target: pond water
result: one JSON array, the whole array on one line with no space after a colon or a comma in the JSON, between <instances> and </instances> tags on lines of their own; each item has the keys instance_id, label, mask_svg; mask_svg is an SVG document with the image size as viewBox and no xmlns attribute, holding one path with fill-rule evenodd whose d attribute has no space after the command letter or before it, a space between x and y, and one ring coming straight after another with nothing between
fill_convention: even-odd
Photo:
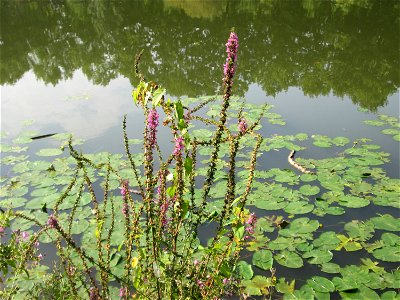
<instances>
[{"instance_id":1,"label":"pond water","mask_svg":"<svg viewBox=\"0 0 400 300\"><path fill-rule=\"evenodd\" d=\"M385 152L390 153L390 161L381 166L391 178L399 178L399 143L389 135L381 134L382 128L367 125L363 121L376 119L382 114L399 117L400 58L399 1L318 1L314 0L292 1L160 1L61 1L53 2L31 1L0 1L1 23L0 43L1 63L1 131L7 134L1 140L10 141L26 128L26 121L33 120L29 128L41 135L71 131L75 138L83 138L86 142L81 146L84 152L109 151L115 153L123 152L121 123L124 114L128 114L128 133L131 138L141 138L144 119L140 110L134 106L131 95L133 87L137 82L134 72L134 61L136 52L143 50L141 68L147 80L153 80L165 88L172 99L219 94L225 53L224 43L232 27L240 37L238 64L233 93L244 98L251 103L269 103L275 105L271 111L280 114L286 123L286 126L263 124L262 134L267 137L303 133L311 135L343 136L353 141L360 138L369 138ZM344 218L330 216L319 219L324 225L333 226L339 222L347 222L366 214L372 217L379 213L399 214L395 208L378 206L363 211L349 210ZM291 169L287 162L288 150L274 153L270 152L261 159L260 169L267 170L273 168ZM302 157L318 159L337 155L337 148L313 147L311 142L298 155ZM280 269L281 275L303 281L317 271L312 266L305 269ZM32 157L40 147L51 145L51 141L45 139L32 142L29 153ZM340 264L350 263L354 258L348 255ZM10 170L4 165L1 172L4 177Z\"/></svg>"}]
</instances>

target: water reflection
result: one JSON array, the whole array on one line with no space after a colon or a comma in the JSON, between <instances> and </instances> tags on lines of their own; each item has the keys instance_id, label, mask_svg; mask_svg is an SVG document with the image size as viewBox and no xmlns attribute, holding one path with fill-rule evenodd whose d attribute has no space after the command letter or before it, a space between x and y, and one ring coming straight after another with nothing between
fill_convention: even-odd
<instances>
[{"instance_id":1,"label":"water reflection","mask_svg":"<svg viewBox=\"0 0 400 300\"><path fill-rule=\"evenodd\" d=\"M240 50L239 75L235 83L235 94L244 94L251 83L257 83L268 95L274 95L291 87L299 87L306 95L315 96L333 94L340 97L349 96L353 102L371 110L385 104L389 95L393 94L400 85L398 68L400 60L398 55L400 6L395 0L375 1L319 1L315 0L289 1L270 0L266 1L154 1L1 1L0 84L14 84L27 72L32 70L38 79L54 85L72 77L76 70L80 70L92 83L106 85L119 76L127 77L134 84L133 64L136 51L144 49L142 68L147 77L156 80L165 86L172 96L188 95L213 94L220 87L221 64L224 60L223 42L230 28L234 26L240 38Z\"/></svg>"}]
</instances>

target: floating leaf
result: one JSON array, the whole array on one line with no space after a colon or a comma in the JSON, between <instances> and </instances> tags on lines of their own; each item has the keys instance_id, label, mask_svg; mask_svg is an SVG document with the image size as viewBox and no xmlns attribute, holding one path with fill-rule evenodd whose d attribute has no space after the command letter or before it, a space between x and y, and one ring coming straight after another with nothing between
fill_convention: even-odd
<instances>
[{"instance_id":1,"label":"floating leaf","mask_svg":"<svg viewBox=\"0 0 400 300\"><path fill-rule=\"evenodd\" d=\"M306 195L310 196L318 194L320 191L319 187L317 186L313 186L306 184L307 185L302 185L299 190L301 190L299 191L305 195Z\"/></svg>"},{"instance_id":2,"label":"floating leaf","mask_svg":"<svg viewBox=\"0 0 400 300\"><path fill-rule=\"evenodd\" d=\"M354 221L347 223L344 227L344 228L348 233L350 237L359 239L362 241L366 241L372 237L373 235L374 230L374 226L372 222L365 222Z\"/></svg>"},{"instance_id":3,"label":"floating leaf","mask_svg":"<svg viewBox=\"0 0 400 300\"><path fill-rule=\"evenodd\" d=\"M331 251L327 250L313 249L315 250L312 250L303 254L303 258L306 258L310 264L321 264L329 262L333 257L333 255Z\"/></svg>"},{"instance_id":4,"label":"floating leaf","mask_svg":"<svg viewBox=\"0 0 400 300\"><path fill-rule=\"evenodd\" d=\"M350 140L346 137L336 137L331 141L337 146L344 146L350 142Z\"/></svg>"},{"instance_id":5,"label":"floating leaf","mask_svg":"<svg viewBox=\"0 0 400 300\"><path fill-rule=\"evenodd\" d=\"M240 276L244 279L248 279L248 280L252 278L253 277L253 273L252 266L245 261L240 261L237 265L238 272Z\"/></svg>"},{"instance_id":6,"label":"floating leaf","mask_svg":"<svg viewBox=\"0 0 400 300\"><path fill-rule=\"evenodd\" d=\"M62 154L62 150L61 150L57 148L46 148L39 150L36 154L36 155L41 156L56 156Z\"/></svg>"},{"instance_id":7,"label":"floating leaf","mask_svg":"<svg viewBox=\"0 0 400 300\"><path fill-rule=\"evenodd\" d=\"M261 250L259 251L254 253L252 261L253 264L258 267L264 270L268 270L272 268L273 259L272 254L272 252L268 250Z\"/></svg>"},{"instance_id":8,"label":"floating leaf","mask_svg":"<svg viewBox=\"0 0 400 300\"><path fill-rule=\"evenodd\" d=\"M310 212L313 210L314 206L306 201L296 201L288 204L284 209L287 213L294 214L305 214Z\"/></svg>"},{"instance_id":9,"label":"floating leaf","mask_svg":"<svg viewBox=\"0 0 400 300\"><path fill-rule=\"evenodd\" d=\"M335 250L341 241L337 236L335 232L331 231L327 231L329 232L324 232L316 239L313 242L314 247L324 250Z\"/></svg>"},{"instance_id":10,"label":"floating leaf","mask_svg":"<svg viewBox=\"0 0 400 300\"><path fill-rule=\"evenodd\" d=\"M307 284L312 287L315 291L326 293L333 292L335 289L335 285L329 280L323 277L317 276L315 276L308 280L307 279Z\"/></svg>"},{"instance_id":11,"label":"floating leaf","mask_svg":"<svg viewBox=\"0 0 400 300\"><path fill-rule=\"evenodd\" d=\"M400 130L393 128L387 128L389 129L385 129L380 132L387 135L395 135L400 134Z\"/></svg>"},{"instance_id":12,"label":"floating leaf","mask_svg":"<svg viewBox=\"0 0 400 300\"><path fill-rule=\"evenodd\" d=\"M290 252L286 250L284 250L274 256L275 260L281 265L290 268L299 268L303 266L303 261L301 257L297 254L293 252Z\"/></svg>"},{"instance_id":13,"label":"floating leaf","mask_svg":"<svg viewBox=\"0 0 400 300\"><path fill-rule=\"evenodd\" d=\"M339 273L340 271L340 266L337 264L329 262L322 264L321 269L321 271L328 273Z\"/></svg>"},{"instance_id":14,"label":"floating leaf","mask_svg":"<svg viewBox=\"0 0 400 300\"><path fill-rule=\"evenodd\" d=\"M374 224L376 229L386 230L391 231L400 231L399 220L388 214L385 214L378 217L374 217L370 219Z\"/></svg>"},{"instance_id":15,"label":"floating leaf","mask_svg":"<svg viewBox=\"0 0 400 300\"><path fill-rule=\"evenodd\" d=\"M266 295L270 292L268 292L268 288L274 285L271 278L267 278L263 276L257 275L251 280L243 280L241 284L245 289L245 293L249 295Z\"/></svg>"},{"instance_id":16,"label":"floating leaf","mask_svg":"<svg viewBox=\"0 0 400 300\"><path fill-rule=\"evenodd\" d=\"M376 120L364 120L366 121L362 121L366 124L373 126L378 126L376 127L385 126L386 124L386 123L382 121Z\"/></svg>"},{"instance_id":17,"label":"floating leaf","mask_svg":"<svg viewBox=\"0 0 400 300\"><path fill-rule=\"evenodd\" d=\"M359 208L364 207L369 205L370 201L367 199L359 197L348 195L344 195L340 197L339 198L339 204L346 207L355 208Z\"/></svg>"}]
</instances>

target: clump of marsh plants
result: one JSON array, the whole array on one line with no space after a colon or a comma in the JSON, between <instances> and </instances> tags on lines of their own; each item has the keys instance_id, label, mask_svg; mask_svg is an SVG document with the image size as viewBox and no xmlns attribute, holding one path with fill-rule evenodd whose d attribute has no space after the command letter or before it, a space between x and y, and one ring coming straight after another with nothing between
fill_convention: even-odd
<instances>
[{"instance_id":1,"label":"clump of marsh plants","mask_svg":"<svg viewBox=\"0 0 400 300\"><path fill-rule=\"evenodd\" d=\"M55 280L62 274L60 288L63 294L69 293L71 298L108 299L112 297L111 289L117 287L119 297L127 299L133 296L142 299L216 299L238 292L239 277L236 265L242 249L252 237L257 217L244 208L252 186L258 151L263 139L255 130L261 119L266 107L261 112L257 120L252 122L245 119L244 102L234 117L228 117L238 54L238 36L232 31L226 44L227 57L223 69L223 95L218 118L206 118L196 113L217 98L210 98L192 107L187 107L179 100L166 99L166 90L154 82L147 82L139 70L140 53L136 58L136 72L140 81L133 93L134 102L143 112L145 119L143 132L142 159L138 159L138 154L132 153L127 132L127 117L123 121L123 131L128 171L122 172L114 166L110 155L107 163L98 163L92 158L77 151L70 138L68 145L70 155L75 161L75 173L69 184L58 198L53 207L47 207L49 218L44 222L20 212L12 212L12 218L24 218L36 223L36 233L27 240L27 244L19 256L19 264L14 267L15 278L22 273L28 261L32 259L35 246L40 236L47 236L53 240L62 266ZM89 193L91 213L88 217L94 230L88 240L75 236L74 229L85 190ZM238 188L235 174L237 170L236 164L241 142L244 137L255 140L248 156L248 177L244 185ZM220 210L213 210L214 200L210 192L216 181L216 174L221 163L226 175L224 180L225 191ZM160 126L168 127L173 145L171 152L167 155L159 147ZM194 122L215 128L213 135L207 138L198 138L191 133ZM199 228L206 224L213 224L215 228L206 244L199 242ZM200 173L199 148L206 149L210 152L205 171ZM68 201L72 202L68 215L60 213L60 209ZM94 177L95 172L103 177L100 193ZM229 149L227 159L222 159L220 152L222 146ZM9 297L18 292L18 287L9 289ZM228 118L237 126L228 126ZM117 179L119 187L112 184Z\"/></svg>"}]
</instances>

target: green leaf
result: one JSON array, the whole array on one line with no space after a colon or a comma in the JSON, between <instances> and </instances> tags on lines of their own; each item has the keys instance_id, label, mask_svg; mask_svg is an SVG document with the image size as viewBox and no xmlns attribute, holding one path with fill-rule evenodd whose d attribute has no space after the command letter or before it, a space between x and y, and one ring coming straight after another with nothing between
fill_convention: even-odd
<instances>
[{"instance_id":1,"label":"green leaf","mask_svg":"<svg viewBox=\"0 0 400 300\"><path fill-rule=\"evenodd\" d=\"M400 226L399 219L395 218L391 215L387 214L385 214L378 217L374 217L370 219L374 224L376 229L378 229L390 231L400 231Z\"/></svg>"},{"instance_id":2,"label":"green leaf","mask_svg":"<svg viewBox=\"0 0 400 300\"><path fill-rule=\"evenodd\" d=\"M245 287L245 293L249 295L266 295L270 292L268 292L268 288L274 285L271 279L272 278L267 278L264 276L257 275L251 280L243 280L241 284L241 286Z\"/></svg>"},{"instance_id":3,"label":"green leaf","mask_svg":"<svg viewBox=\"0 0 400 300\"><path fill-rule=\"evenodd\" d=\"M62 150L61 150L57 148L46 148L39 150L36 154L36 155L41 156L56 156L62 154Z\"/></svg>"},{"instance_id":4,"label":"green leaf","mask_svg":"<svg viewBox=\"0 0 400 300\"><path fill-rule=\"evenodd\" d=\"M313 186L306 184L307 185L302 185L299 190L302 194L310 196L318 194L320 191L319 187L317 186Z\"/></svg>"},{"instance_id":5,"label":"green leaf","mask_svg":"<svg viewBox=\"0 0 400 300\"><path fill-rule=\"evenodd\" d=\"M333 257L333 255L331 251L327 250L313 249L315 250L312 250L303 254L303 258L306 258L310 264L321 264L329 262Z\"/></svg>"},{"instance_id":6,"label":"green leaf","mask_svg":"<svg viewBox=\"0 0 400 300\"><path fill-rule=\"evenodd\" d=\"M253 277L253 273L252 266L245 261L240 261L237 265L238 273L240 277L244 279L248 279L248 280L252 278Z\"/></svg>"},{"instance_id":7,"label":"green leaf","mask_svg":"<svg viewBox=\"0 0 400 300\"><path fill-rule=\"evenodd\" d=\"M350 142L350 140L346 137L336 137L331 141L337 146L344 146Z\"/></svg>"},{"instance_id":8,"label":"green leaf","mask_svg":"<svg viewBox=\"0 0 400 300\"><path fill-rule=\"evenodd\" d=\"M185 176L187 177L191 175L193 167L193 162L191 158L190 157L186 157L184 163L185 172Z\"/></svg>"},{"instance_id":9,"label":"green leaf","mask_svg":"<svg viewBox=\"0 0 400 300\"><path fill-rule=\"evenodd\" d=\"M317 276L315 276L308 280L307 279L307 284L312 287L315 291L326 293L332 292L335 291L335 287L333 283L329 280L323 277Z\"/></svg>"},{"instance_id":10,"label":"green leaf","mask_svg":"<svg viewBox=\"0 0 400 300\"><path fill-rule=\"evenodd\" d=\"M290 252L286 250L284 250L274 256L275 260L281 265L290 268L299 268L303 266L303 261L301 257L297 254L293 252Z\"/></svg>"},{"instance_id":11,"label":"green leaf","mask_svg":"<svg viewBox=\"0 0 400 300\"><path fill-rule=\"evenodd\" d=\"M294 214L305 214L310 212L313 210L314 206L306 201L296 201L289 203L284 209L287 213Z\"/></svg>"},{"instance_id":12,"label":"green leaf","mask_svg":"<svg viewBox=\"0 0 400 300\"><path fill-rule=\"evenodd\" d=\"M259 251L254 253L252 261L253 264L258 267L264 270L268 270L272 268L273 261L272 252L268 250L261 250Z\"/></svg>"},{"instance_id":13,"label":"green leaf","mask_svg":"<svg viewBox=\"0 0 400 300\"><path fill-rule=\"evenodd\" d=\"M166 89L164 89L158 88L153 94L153 101L152 101L154 105L154 106L158 106L158 105L160 102L166 91Z\"/></svg>"},{"instance_id":14,"label":"green leaf","mask_svg":"<svg viewBox=\"0 0 400 300\"><path fill-rule=\"evenodd\" d=\"M370 203L371 202L367 199L359 197L348 195L344 195L339 197L339 204L346 207L355 208L360 208L368 206Z\"/></svg>"},{"instance_id":15,"label":"green leaf","mask_svg":"<svg viewBox=\"0 0 400 300\"><path fill-rule=\"evenodd\" d=\"M385 129L380 132L387 135L395 135L400 134L400 130L399 129L391 128L387 128L389 129Z\"/></svg>"},{"instance_id":16,"label":"green leaf","mask_svg":"<svg viewBox=\"0 0 400 300\"><path fill-rule=\"evenodd\" d=\"M337 264L328 262L323 264L322 263L321 270L322 271L326 273L339 273L340 271L340 266Z\"/></svg>"}]
</instances>

